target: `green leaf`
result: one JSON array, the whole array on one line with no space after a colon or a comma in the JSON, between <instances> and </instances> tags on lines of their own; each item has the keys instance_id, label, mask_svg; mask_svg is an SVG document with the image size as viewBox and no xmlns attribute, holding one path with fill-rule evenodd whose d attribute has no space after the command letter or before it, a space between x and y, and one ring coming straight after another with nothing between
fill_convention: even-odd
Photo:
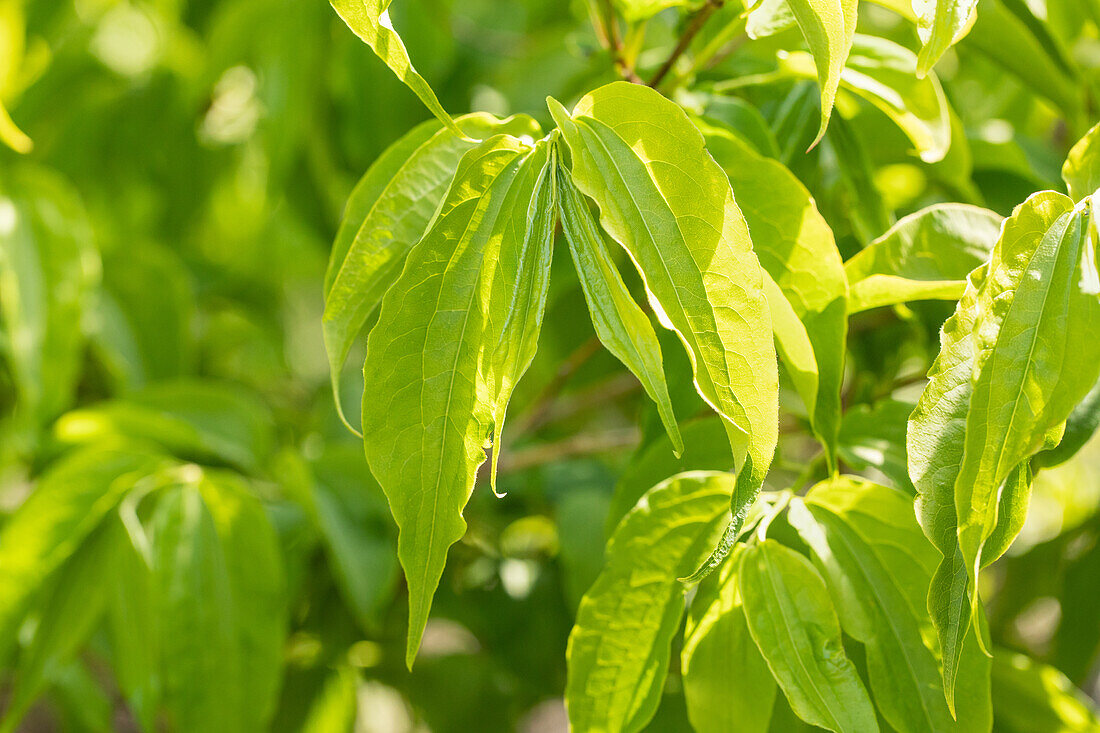
<instances>
[{"instance_id":1,"label":"green leaf","mask_svg":"<svg viewBox=\"0 0 1100 733\"><path fill-rule=\"evenodd\" d=\"M2 101L0 101L0 141L16 152L25 154L30 152L33 148L33 140L16 125Z\"/></svg>"},{"instance_id":2,"label":"green leaf","mask_svg":"<svg viewBox=\"0 0 1100 733\"><path fill-rule=\"evenodd\" d=\"M264 403L243 388L209 381L190 379L153 384L126 397L66 413L55 423L55 435L65 443L89 444L105 440L119 439L156 443L176 456L203 462L225 463L255 472L266 463L275 445L272 415Z\"/></svg>"},{"instance_id":3,"label":"green leaf","mask_svg":"<svg viewBox=\"0 0 1100 733\"><path fill-rule=\"evenodd\" d=\"M844 539L856 545L862 542L868 551L856 557L844 556L876 571L871 574L842 561L842 552L830 559L823 555L819 561L833 572L824 571L841 612L842 623L850 635L869 627L878 652L867 651L872 690L882 711L891 710L887 717L893 726L900 726L893 721L906 714L910 720L920 720L924 715L913 706L923 699L936 719L940 719L934 700L944 707L939 654L928 611L927 590L940 559L937 550L922 536L908 495L853 477L843 477L814 486L806 496L806 504L816 507L814 516L825 510L845 525ZM957 720L931 730L988 731L992 720L989 677L990 661L978 645L978 627L972 626L962 645L958 697L967 702L957 710ZM903 670L909 663L931 689L917 693L900 691L897 670ZM933 680L928 678L927 661L916 647L909 644L915 621L923 644L937 661ZM873 592L860 582L848 582L847 577L873 576L881 583ZM888 579L903 596L906 606L898 606L898 598L888 586L880 586ZM893 615L885 619L880 614L888 604ZM888 651L889 655L891 669L880 664ZM900 653L914 658L911 663L897 657ZM791 522L795 522L798 512L792 508ZM855 606L867 609L864 613L854 610ZM896 641L908 641L900 648ZM885 569L886 578L877 572Z\"/></svg>"},{"instance_id":4,"label":"green leaf","mask_svg":"<svg viewBox=\"0 0 1100 733\"><path fill-rule=\"evenodd\" d=\"M401 38L393 28L389 17L388 8L393 0L330 0L331 6L352 31L371 48L375 53L409 89L413 91L433 114L438 119L456 135L461 137L465 134L444 109L429 84L414 68Z\"/></svg>"},{"instance_id":5,"label":"green leaf","mask_svg":"<svg viewBox=\"0 0 1100 733\"><path fill-rule=\"evenodd\" d=\"M383 153L362 178L350 196L333 248L325 281L325 310L322 323L336 405L344 414L339 391L341 371L356 340L385 293L399 275L408 253L424 234L449 187L460 159L477 144L432 121L419 125ZM485 114L474 114L458 118L457 125L468 136L479 139L500 133L535 136L539 133L536 123L528 117L513 117L502 121Z\"/></svg>"},{"instance_id":6,"label":"green leaf","mask_svg":"<svg viewBox=\"0 0 1100 733\"><path fill-rule=\"evenodd\" d=\"M1070 198L1078 201L1094 193L1100 186L1100 123L1098 123L1072 147L1062 167L1062 177L1066 184Z\"/></svg>"},{"instance_id":7,"label":"green leaf","mask_svg":"<svg viewBox=\"0 0 1100 733\"><path fill-rule=\"evenodd\" d=\"M844 264L851 290L850 311L855 312L913 300L932 299L958 299L965 290L967 275L987 260L997 240L1003 219L994 212L974 206L947 203L933 205L909 215L898 221L892 228Z\"/></svg>"},{"instance_id":8,"label":"green leaf","mask_svg":"<svg viewBox=\"0 0 1100 733\"><path fill-rule=\"evenodd\" d=\"M199 487L190 480L183 484L167 488L159 498L150 523L153 565L153 591L160 634L157 645L161 652L161 674L164 708L168 724L177 730L240 731L244 727L242 669L230 573L214 521L203 502Z\"/></svg>"},{"instance_id":9,"label":"green leaf","mask_svg":"<svg viewBox=\"0 0 1100 733\"><path fill-rule=\"evenodd\" d=\"M954 722L943 695L941 674L933 653L923 644L920 619L908 602L906 588L902 585L908 578L896 576L876 554L871 545L839 516L825 508L794 498L787 517L811 549L815 563L826 579L845 632L866 646L869 681L878 707L892 727L902 733L933 730L954 730ZM911 533L899 532L895 542L902 546L911 541L924 542L914 521L915 539Z\"/></svg>"},{"instance_id":10,"label":"green leaf","mask_svg":"<svg viewBox=\"0 0 1100 733\"><path fill-rule=\"evenodd\" d=\"M466 531L461 512L468 499L489 438L498 436L511 387L530 361L541 318L553 225L553 165L547 143L532 147L510 135L498 135L465 155L431 228L409 254L402 273L383 299L379 320L369 336L364 376L368 388L363 400L363 422L367 459L386 495L400 530L398 553L408 581L410 596L410 620L407 662L413 661L449 549Z\"/></svg>"},{"instance_id":11,"label":"green leaf","mask_svg":"<svg viewBox=\"0 0 1100 733\"><path fill-rule=\"evenodd\" d=\"M728 176L737 202L746 219L760 263L782 291L804 329L789 321L769 298L777 346L806 405L814 431L826 447L834 464L840 417L840 388L843 375L847 325L847 305L848 288L843 265L831 230L819 212L809 192L783 164L755 153L733 131L700 121L707 148ZM803 333L807 336L813 353L800 356Z\"/></svg>"},{"instance_id":12,"label":"green leaf","mask_svg":"<svg viewBox=\"0 0 1100 733\"><path fill-rule=\"evenodd\" d=\"M30 431L67 407L72 398L83 353L82 320L90 294L99 277L99 258L93 244L91 226L76 191L55 174L35 168L6 166L0 184L0 268L0 354L8 364L17 399L16 418Z\"/></svg>"},{"instance_id":13,"label":"green leaf","mask_svg":"<svg viewBox=\"0 0 1100 733\"><path fill-rule=\"evenodd\" d=\"M855 34L857 14L857 0L789 0L789 4L813 58L821 93L821 124L812 146L817 144L823 136L828 125L836 95Z\"/></svg>"},{"instance_id":14,"label":"green leaf","mask_svg":"<svg viewBox=\"0 0 1100 733\"><path fill-rule=\"evenodd\" d=\"M673 410L664 373L660 345L649 319L633 299L613 262L602 232L598 227L588 205L565 172L558 176L561 193L559 207L562 225L595 329L601 343L638 378L646 392L656 405L676 455L682 454L684 445Z\"/></svg>"},{"instance_id":15,"label":"green leaf","mask_svg":"<svg viewBox=\"0 0 1100 733\"><path fill-rule=\"evenodd\" d=\"M766 540L747 549L742 560L739 586L750 633L795 713L806 722L837 732L877 732L879 728L873 706L853 664L844 652L839 623L823 579L805 557L773 540Z\"/></svg>"},{"instance_id":16,"label":"green leaf","mask_svg":"<svg viewBox=\"0 0 1100 733\"><path fill-rule=\"evenodd\" d=\"M240 665L241 707L245 730L265 730L275 709L282 673L288 599L278 539L264 508L240 478L227 472L209 472L200 486L203 502L213 521L225 560L233 606L235 628L236 654Z\"/></svg>"},{"instance_id":17,"label":"green leaf","mask_svg":"<svg viewBox=\"0 0 1100 733\"><path fill-rule=\"evenodd\" d=\"M709 555L724 527L736 480L729 473L695 472L677 475L653 487L624 518L608 544L603 571L582 599L569 641L566 703L572 728L579 730L640 731L657 709L669 663L671 641L680 624L684 609L685 586L676 579L691 572Z\"/></svg>"},{"instance_id":18,"label":"green leaf","mask_svg":"<svg viewBox=\"0 0 1100 733\"><path fill-rule=\"evenodd\" d=\"M1003 650L996 650L993 660L993 701L998 727L1009 733L1090 733L1100 729L1100 718L1094 704L1058 670L1030 659L1024 655Z\"/></svg>"},{"instance_id":19,"label":"green leaf","mask_svg":"<svg viewBox=\"0 0 1100 733\"><path fill-rule=\"evenodd\" d=\"M700 733L735 731L742 733L766 733L769 728L777 686L772 674L749 632L738 587L738 573L742 552L736 548L719 570L706 578L700 585L690 607L681 657L683 683L688 715L694 729Z\"/></svg>"},{"instance_id":20,"label":"green leaf","mask_svg":"<svg viewBox=\"0 0 1100 733\"><path fill-rule=\"evenodd\" d=\"M913 3L917 19L917 30L922 46L919 55L917 73L920 77L926 76L948 48L959 42L971 30L977 15L978 0L918 0Z\"/></svg>"},{"instance_id":21,"label":"green leaf","mask_svg":"<svg viewBox=\"0 0 1100 733\"><path fill-rule=\"evenodd\" d=\"M912 142L921 159L928 164L944 159L951 144L951 127L949 107L938 78L932 73L920 79L915 74L917 59L908 49L883 38L856 34L851 39L851 50L838 81L840 86L867 100L893 120ZM781 60L781 68L794 75L804 78L813 78L814 69L807 54L795 51Z\"/></svg>"},{"instance_id":22,"label":"green leaf","mask_svg":"<svg viewBox=\"0 0 1100 733\"><path fill-rule=\"evenodd\" d=\"M777 439L777 367L761 273L743 217L736 204L726 176L705 151L703 138L682 109L651 89L619 81L600 88L582 98L571 116L551 99L551 111L572 154L572 174L579 189L599 205L601 226L627 250L642 276L651 305L663 325L675 331L689 353L699 393L725 421L743 489L738 496L756 493L770 465Z\"/></svg>"},{"instance_id":23,"label":"green leaf","mask_svg":"<svg viewBox=\"0 0 1100 733\"><path fill-rule=\"evenodd\" d=\"M146 453L108 448L96 448L78 452L57 463L40 478L33 492L5 524L0 535L0 659L4 659L16 637L16 630L32 602L44 585L96 528L140 477L148 473L164 459Z\"/></svg>"},{"instance_id":24,"label":"green leaf","mask_svg":"<svg viewBox=\"0 0 1100 733\"><path fill-rule=\"evenodd\" d=\"M688 8L702 5L704 0L614 0L614 4L627 22L632 23L645 20L657 14L666 9L675 7L680 8Z\"/></svg>"}]
</instances>

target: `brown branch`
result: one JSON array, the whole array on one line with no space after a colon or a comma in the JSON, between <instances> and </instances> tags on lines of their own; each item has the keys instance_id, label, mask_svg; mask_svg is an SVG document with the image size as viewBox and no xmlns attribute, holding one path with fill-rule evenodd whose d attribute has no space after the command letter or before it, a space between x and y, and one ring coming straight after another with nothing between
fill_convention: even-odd
<instances>
[{"instance_id":1,"label":"brown branch","mask_svg":"<svg viewBox=\"0 0 1100 733\"><path fill-rule=\"evenodd\" d=\"M505 453L500 457L498 468L500 474L510 473L568 457L606 453L635 446L640 438L640 433L635 427L597 433L576 435L558 442L538 444L518 450Z\"/></svg>"},{"instance_id":2,"label":"brown branch","mask_svg":"<svg viewBox=\"0 0 1100 733\"><path fill-rule=\"evenodd\" d=\"M573 351L562 364L555 375L534 401L531 408L518 419L513 434L517 436L524 435L543 423L551 409L553 402L575 372L601 349L602 344L596 336L592 336Z\"/></svg>"},{"instance_id":3,"label":"brown branch","mask_svg":"<svg viewBox=\"0 0 1100 733\"><path fill-rule=\"evenodd\" d=\"M724 0L709 0L704 6L693 15L690 23L671 54L662 65L648 83L649 87L656 88L662 82L677 61L689 47L691 43L713 13L724 4Z\"/></svg>"}]
</instances>

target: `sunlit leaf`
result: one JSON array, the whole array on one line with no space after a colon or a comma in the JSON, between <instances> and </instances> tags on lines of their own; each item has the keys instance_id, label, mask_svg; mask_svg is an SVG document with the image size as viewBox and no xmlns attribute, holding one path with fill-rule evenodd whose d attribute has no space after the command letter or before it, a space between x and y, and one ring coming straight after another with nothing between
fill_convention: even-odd
<instances>
[{"instance_id":1,"label":"sunlit leaf","mask_svg":"<svg viewBox=\"0 0 1100 733\"><path fill-rule=\"evenodd\" d=\"M1061 672L1054 668L1034 661L1023 655L1005 650L996 650L993 661L993 700L998 726L1011 733L1084 733L1100 729L1100 720L1094 703L1072 685Z\"/></svg>"},{"instance_id":2,"label":"sunlit leaf","mask_svg":"<svg viewBox=\"0 0 1100 733\"><path fill-rule=\"evenodd\" d=\"M947 49L954 45L968 33L975 20L977 12L978 0L914 0L913 9L917 16L917 31L922 44L917 71L919 76L924 77L939 60Z\"/></svg>"},{"instance_id":3,"label":"sunlit leaf","mask_svg":"<svg viewBox=\"0 0 1100 733\"><path fill-rule=\"evenodd\" d=\"M1077 201L1090 195L1100 188L1100 123L1091 128L1087 134L1074 144L1068 155L1062 168L1062 176L1067 186L1070 198Z\"/></svg>"}]
</instances>

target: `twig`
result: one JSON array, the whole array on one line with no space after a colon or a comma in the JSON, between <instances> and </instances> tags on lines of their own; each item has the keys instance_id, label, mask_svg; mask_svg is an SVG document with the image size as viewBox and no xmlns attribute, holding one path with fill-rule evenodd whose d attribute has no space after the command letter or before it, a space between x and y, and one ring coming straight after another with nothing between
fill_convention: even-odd
<instances>
[{"instance_id":1,"label":"twig","mask_svg":"<svg viewBox=\"0 0 1100 733\"><path fill-rule=\"evenodd\" d=\"M626 62L623 53L623 44L618 30L618 26L613 5L611 0L602 0L604 15L603 25L606 32L607 46L611 54L614 65L618 73L625 79L633 83L642 83L641 79L630 64Z\"/></svg>"},{"instance_id":2,"label":"twig","mask_svg":"<svg viewBox=\"0 0 1100 733\"><path fill-rule=\"evenodd\" d=\"M677 61L689 47L692 41L702 28L713 13L723 5L724 0L708 0L707 4L694 14L689 25L672 52L648 83L650 87L655 88L661 83Z\"/></svg>"},{"instance_id":3,"label":"twig","mask_svg":"<svg viewBox=\"0 0 1100 733\"><path fill-rule=\"evenodd\" d=\"M517 436L524 435L543 423L557 396L575 372L601 349L601 343L596 336L592 336L578 347L568 356L555 375L534 401L529 411L520 417L512 434Z\"/></svg>"},{"instance_id":4,"label":"twig","mask_svg":"<svg viewBox=\"0 0 1100 733\"><path fill-rule=\"evenodd\" d=\"M619 449L633 447L640 438L640 432L634 427L597 433L577 435L558 442L539 444L502 454L497 468L500 474L513 472L572 456L587 455L611 452Z\"/></svg>"}]
</instances>

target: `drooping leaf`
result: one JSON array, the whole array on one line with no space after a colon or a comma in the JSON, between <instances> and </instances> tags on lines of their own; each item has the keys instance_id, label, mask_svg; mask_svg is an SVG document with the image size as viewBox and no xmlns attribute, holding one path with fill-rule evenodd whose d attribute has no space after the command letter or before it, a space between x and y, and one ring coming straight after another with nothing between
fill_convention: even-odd
<instances>
[{"instance_id":1,"label":"drooping leaf","mask_svg":"<svg viewBox=\"0 0 1100 733\"><path fill-rule=\"evenodd\" d=\"M768 731L777 687L772 674L749 632L738 587L738 573L742 550L735 549L719 570L706 578L700 585L690 607L681 657L682 674L688 715L695 730L701 733L733 731L752 733Z\"/></svg>"},{"instance_id":2,"label":"drooping leaf","mask_svg":"<svg viewBox=\"0 0 1100 733\"><path fill-rule=\"evenodd\" d=\"M148 473L164 459L146 453L108 448L91 448L74 454L58 463L40 478L33 492L5 524L0 535L0 658L4 658L16 636L16 630L33 599L59 568L76 552L82 541L92 533L138 479Z\"/></svg>"},{"instance_id":3,"label":"drooping leaf","mask_svg":"<svg viewBox=\"0 0 1100 733\"><path fill-rule=\"evenodd\" d=\"M677 475L653 487L624 518L607 546L604 569L583 598L569 639L566 702L571 726L579 730L636 731L645 726L657 708L669 663L670 645L684 612L685 587L677 578L688 574L707 558L723 529L735 483L733 475L722 473L696 472Z\"/></svg>"},{"instance_id":4,"label":"drooping leaf","mask_svg":"<svg viewBox=\"0 0 1100 733\"><path fill-rule=\"evenodd\" d=\"M823 136L828 125L842 73L851 50L856 27L857 11L857 0L788 0L789 4L813 58L821 93L821 123L813 145L817 144Z\"/></svg>"},{"instance_id":5,"label":"drooping leaf","mask_svg":"<svg viewBox=\"0 0 1100 733\"><path fill-rule=\"evenodd\" d=\"M913 9L917 17L917 29L922 45L919 55L917 74L921 77L926 76L948 48L954 45L968 33L975 20L977 12L978 0L914 0Z\"/></svg>"},{"instance_id":6,"label":"drooping leaf","mask_svg":"<svg viewBox=\"0 0 1100 733\"><path fill-rule=\"evenodd\" d=\"M951 144L951 128L948 103L938 79L933 72L921 79L915 76L917 59L909 50L884 38L855 34L851 42L851 51L839 76L839 85L865 99L891 118L913 143L918 154L925 163L933 163L943 159ZM807 54L795 51L781 61L781 67L796 76L813 79L814 68Z\"/></svg>"},{"instance_id":7,"label":"drooping leaf","mask_svg":"<svg viewBox=\"0 0 1100 733\"><path fill-rule=\"evenodd\" d=\"M579 189L599 205L601 226L627 250L643 277L650 303L663 325L677 332L691 358L698 392L725 422L743 487L737 496L755 495L770 465L777 438L777 367L761 273L747 228L724 173L705 151L703 138L682 109L649 88L617 81L584 96L571 115L554 102L550 108L572 155L572 174Z\"/></svg>"},{"instance_id":8,"label":"drooping leaf","mask_svg":"<svg viewBox=\"0 0 1100 733\"><path fill-rule=\"evenodd\" d=\"M834 731L860 731L877 732L879 728L873 706L854 666L843 650L839 623L824 581L810 562L798 553L770 539L747 548L742 561L739 584L749 631L795 713L806 722Z\"/></svg>"},{"instance_id":9,"label":"drooping leaf","mask_svg":"<svg viewBox=\"0 0 1100 733\"><path fill-rule=\"evenodd\" d=\"M391 23L388 10L392 0L329 0L332 7L352 31L369 46L403 83L411 89L437 118L456 135L461 137L465 134L441 105L430 85L414 68L403 42Z\"/></svg>"},{"instance_id":10,"label":"drooping leaf","mask_svg":"<svg viewBox=\"0 0 1100 733\"><path fill-rule=\"evenodd\" d=\"M597 335L606 348L637 376L647 394L655 403L676 455L682 454L684 445L672 406L664 373L660 345L649 319L633 299L614 264L603 234L592 215L588 205L565 172L559 175L561 223Z\"/></svg>"},{"instance_id":11,"label":"drooping leaf","mask_svg":"<svg viewBox=\"0 0 1100 733\"><path fill-rule=\"evenodd\" d=\"M446 193L462 156L477 144L432 121L418 126L385 151L366 173L351 194L332 251L325 283L325 309L322 324L337 409L343 409L340 397L340 373L357 338L387 290L398 277L409 251L422 237ZM538 127L528 116L514 117L501 121L486 114L474 114L457 118L456 125L471 138L481 139L496 134L537 135Z\"/></svg>"},{"instance_id":12,"label":"drooping leaf","mask_svg":"<svg viewBox=\"0 0 1100 733\"><path fill-rule=\"evenodd\" d=\"M1058 670L1030 659L1024 655L998 649L993 655L993 700L998 726L1009 733L1086 733L1100 729L1100 716L1094 703L1082 692L1074 688L1071 682Z\"/></svg>"},{"instance_id":13,"label":"drooping leaf","mask_svg":"<svg viewBox=\"0 0 1100 733\"><path fill-rule=\"evenodd\" d=\"M1072 147L1062 167L1062 177L1066 184L1071 199L1078 201L1094 193L1100 186L1100 123L1098 123Z\"/></svg>"},{"instance_id":14,"label":"drooping leaf","mask_svg":"<svg viewBox=\"0 0 1100 733\"><path fill-rule=\"evenodd\" d=\"M851 289L850 311L855 312L911 300L932 299L959 299L965 289L967 275L988 259L999 234L1002 217L986 209L962 204L936 204L902 218L888 231L846 262L845 269Z\"/></svg>"},{"instance_id":15,"label":"drooping leaf","mask_svg":"<svg viewBox=\"0 0 1100 733\"><path fill-rule=\"evenodd\" d=\"M757 154L730 130L703 121L698 123L705 136L707 148L728 176L738 204L745 217L760 264L780 288L802 324L812 346L814 377L800 378L810 368L809 359L791 359L797 351L786 344L798 345L797 329L792 323L780 331L775 306L771 310L777 343L786 353L789 371L806 404L813 428L834 461L840 414L840 389L843 373L847 326L847 285L843 265L831 231L805 187L781 163Z\"/></svg>"},{"instance_id":16,"label":"drooping leaf","mask_svg":"<svg viewBox=\"0 0 1100 733\"><path fill-rule=\"evenodd\" d=\"M975 332L976 347L970 404L966 422L965 447L955 486L955 504L958 515L958 540L973 585L980 565L985 563L982 548L998 524L999 489L1016 467L1042 447L1047 432L1065 421L1100 377L1100 341L1092 337L1100 327L1100 300L1081 289L1081 260L1087 237L1087 214L1079 210L1066 211L1045 231L1032 232L1015 244L1004 236L993 253L986 286L980 291ZM1066 210L1073 204L1062 196L1055 205Z\"/></svg>"},{"instance_id":17,"label":"drooping leaf","mask_svg":"<svg viewBox=\"0 0 1100 733\"><path fill-rule=\"evenodd\" d=\"M519 282L544 284L553 227L552 167L547 143L532 147L510 135L499 135L466 153L430 230L410 253L402 273L383 299L379 320L370 335L364 373L363 428L368 461L387 497L400 530L398 553L408 581L410 596L410 623L407 662L413 661L445 562L447 549L464 534L465 524L461 514L473 488L476 471L485 458L486 441L498 433L510 390L529 359L541 314L526 307L542 297L533 286L520 298Z\"/></svg>"}]
</instances>

